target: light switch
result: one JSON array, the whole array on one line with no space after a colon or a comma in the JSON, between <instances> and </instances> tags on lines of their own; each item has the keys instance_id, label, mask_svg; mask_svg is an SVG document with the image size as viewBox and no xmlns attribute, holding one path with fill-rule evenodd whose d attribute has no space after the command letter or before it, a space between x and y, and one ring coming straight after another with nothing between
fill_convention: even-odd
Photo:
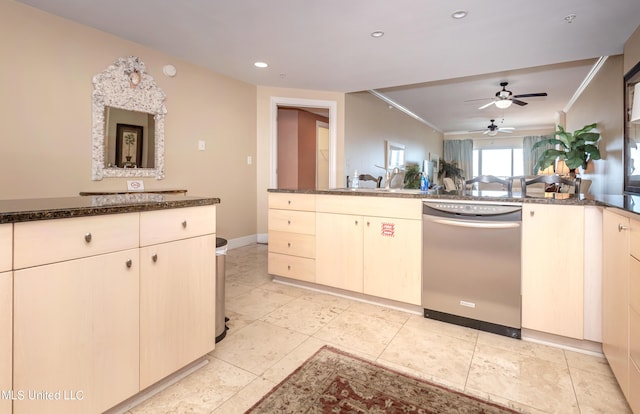
<instances>
[{"instance_id":1,"label":"light switch","mask_svg":"<svg viewBox=\"0 0 640 414\"><path fill-rule=\"evenodd\" d=\"M203 151L206 149L206 144L204 140L199 140L198 143L198 150Z\"/></svg>"},{"instance_id":2,"label":"light switch","mask_svg":"<svg viewBox=\"0 0 640 414\"><path fill-rule=\"evenodd\" d=\"M250 155L248 156L247 157L247 164L250 165L252 164L252 156Z\"/></svg>"}]
</instances>

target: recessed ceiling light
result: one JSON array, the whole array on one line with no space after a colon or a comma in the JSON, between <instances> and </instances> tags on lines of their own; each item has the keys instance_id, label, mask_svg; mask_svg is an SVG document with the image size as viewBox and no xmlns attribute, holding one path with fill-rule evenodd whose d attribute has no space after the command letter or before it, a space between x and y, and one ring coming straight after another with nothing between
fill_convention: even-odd
<instances>
[{"instance_id":1,"label":"recessed ceiling light","mask_svg":"<svg viewBox=\"0 0 640 414\"><path fill-rule=\"evenodd\" d=\"M461 19L466 17L468 13L464 10L459 10L452 13L451 16L454 19Z\"/></svg>"},{"instance_id":2,"label":"recessed ceiling light","mask_svg":"<svg viewBox=\"0 0 640 414\"><path fill-rule=\"evenodd\" d=\"M371 33L371 36L375 38L379 38L384 36L384 32L382 31L375 31Z\"/></svg>"},{"instance_id":3,"label":"recessed ceiling light","mask_svg":"<svg viewBox=\"0 0 640 414\"><path fill-rule=\"evenodd\" d=\"M255 67L260 68L264 68L268 67L268 64L264 62L255 62L254 65Z\"/></svg>"}]
</instances>

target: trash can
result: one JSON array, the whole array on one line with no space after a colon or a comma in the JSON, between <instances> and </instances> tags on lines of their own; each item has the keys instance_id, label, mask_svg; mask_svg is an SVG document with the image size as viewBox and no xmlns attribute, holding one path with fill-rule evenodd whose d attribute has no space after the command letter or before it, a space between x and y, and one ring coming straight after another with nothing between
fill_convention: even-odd
<instances>
[{"instance_id":1,"label":"trash can","mask_svg":"<svg viewBox=\"0 0 640 414\"><path fill-rule=\"evenodd\" d=\"M227 328L226 323L228 320L225 315L225 257L227 253L227 239L216 237L216 291L215 336L216 334L215 342L217 343L223 339L226 335Z\"/></svg>"}]
</instances>

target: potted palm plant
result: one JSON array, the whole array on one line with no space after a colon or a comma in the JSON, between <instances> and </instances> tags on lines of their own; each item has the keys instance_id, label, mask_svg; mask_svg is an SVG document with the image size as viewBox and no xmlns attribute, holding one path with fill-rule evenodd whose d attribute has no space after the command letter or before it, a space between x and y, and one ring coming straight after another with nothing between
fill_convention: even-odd
<instances>
[{"instance_id":1,"label":"potted palm plant","mask_svg":"<svg viewBox=\"0 0 640 414\"><path fill-rule=\"evenodd\" d=\"M531 148L534 150L539 147L547 145L552 145L556 148L551 148L544 151L541 155L535 166L535 171L540 171L554 164L556 159L564 161L568 168L571 176L575 177L575 171L579 166L586 170L589 160L601 160L601 155L596 142L600 139L600 133L591 131L598 125L593 123L575 131L573 133L565 131L563 127L558 124L558 131L554 132L557 138L551 138L539 141Z\"/></svg>"}]
</instances>

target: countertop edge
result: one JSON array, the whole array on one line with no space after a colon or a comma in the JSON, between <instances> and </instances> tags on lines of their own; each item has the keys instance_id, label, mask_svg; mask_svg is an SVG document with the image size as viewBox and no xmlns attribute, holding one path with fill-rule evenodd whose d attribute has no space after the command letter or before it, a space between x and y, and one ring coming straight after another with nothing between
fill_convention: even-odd
<instances>
[{"instance_id":1,"label":"countertop edge","mask_svg":"<svg viewBox=\"0 0 640 414\"><path fill-rule=\"evenodd\" d=\"M41 199L7 200L0 200L0 224L67 218L117 214L179 208L202 206L219 204L221 199L212 197L201 197L169 196L156 194L143 197L130 197L126 195L112 195ZM48 202L52 205L49 207L37 206Z\"/></svg>"}]
</instances>

